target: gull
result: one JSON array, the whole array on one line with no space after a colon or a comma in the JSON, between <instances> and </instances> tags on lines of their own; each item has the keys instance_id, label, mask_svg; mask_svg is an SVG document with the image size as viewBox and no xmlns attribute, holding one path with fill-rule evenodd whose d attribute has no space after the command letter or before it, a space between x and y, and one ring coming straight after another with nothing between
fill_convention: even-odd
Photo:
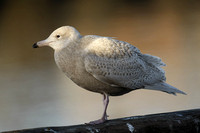
<instances>
[{"instance_id":1,"label":"gull","mask_svg":"<svg viewBox=\"0 0 200 133\"><path fill-rule=\"evenodd\" d=\"M161 67L166 65L164 64L159 57L154 56L147 54L142 54L139 49L132 45L126 42L117 40L111 37L106 37L94 35L88 35L82 36L74 27L70 26L62 26L51 33L50 36L46 39L38 42L33 45L33 48L37 48L45 46L48 46L54 49L54 58L57 65L60 70L69 78L75 83L79 86L87 90L94 92L99 93L103 95L103 99L104 109L102 117L98 120L89 122L92 124L98 124L102 123L106 121L108 116L106 112L108 106L109 100L109 96L119 96L138 89L147 89L160 91L176 95L176 93L187 94L182 91L166 83L165 71Z\"/></svg>"}]
</instances>

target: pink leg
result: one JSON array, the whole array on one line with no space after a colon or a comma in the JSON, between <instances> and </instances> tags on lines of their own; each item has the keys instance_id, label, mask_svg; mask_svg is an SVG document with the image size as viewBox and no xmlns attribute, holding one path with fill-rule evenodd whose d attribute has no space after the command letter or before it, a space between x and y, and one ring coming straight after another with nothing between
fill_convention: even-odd
<instances>
[{"instance_id":1,"label":"pink leg","mask_svg":"<svg viewBox=\"0 0 200 133\"><path fill-rule=\"evenodd\" d=\"M98 124L102 123L106 121L108 116L107 115L106 111L108 106L109 101L109 97L105 92L103 95L104 111L102 116L101 119L94 121L92 121L88 124Z\"/></svg>"},{"instance_id":2,"label":"pink leg","mask_svg":"<svg viewBox=\"0 0 200 133\"><path fill-rule=\"evenodd\" d=\"M107 120L108 115L106 114L108 113L106 113L109 102L109 96L106 94L104 94L103 97L104 108L104 112L102 118L103 119Z\"/></svg>"}]
</instances>

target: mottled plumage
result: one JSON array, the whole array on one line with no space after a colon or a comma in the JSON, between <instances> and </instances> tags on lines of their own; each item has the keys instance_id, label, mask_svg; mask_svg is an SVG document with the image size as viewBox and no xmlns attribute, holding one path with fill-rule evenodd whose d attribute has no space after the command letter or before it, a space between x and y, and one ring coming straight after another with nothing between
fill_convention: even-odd
<instances>
[{"instance_id":1,"label":"mottled plumage","mask_svg":"<svg viewBox=\"0 0 200 133\"><path fill-rule=\"evenodd\" d=\"M89 44L86 48L86 55L84 60L86 71L93 75L96 79L112 86L115 86L127 88L134 90L140 88L144 88L146 84L147 85L159 82L163 80L164 82L165 78L164 71L155 63L148 62L137 48L130 44L125 42L116 40L111 38L103 37L99 37L95 39L97 40ZM155 57L149 55L148 59L149 57L151 60L152 58L153 62ZM158 57L156 57L156 62L158 59ZM160 64L162 63L163 64L160 59Z\"/></svg>"},{"instance_id":2,"label":"mottled plumage","mask_svg":"<svg viewBox=\"0 0 200 133\"><path fill-rule=\"evenodd\" d=\"M78 85L87 90L100 93L104 95L104 99L105 107L103 117L99 120L92 123L99 123L107 120L106 111L108 103L108 95L115 96L124 94L137 89L145 89L158 90L166 92L172 94L180 93L185 94L185 93L166 83L165 72L161 67L166 65L164 64L159 57L154 56L147 54L142 54L139 49L130 44L126 42L117 40L110 37L104 37L100 36L92 35L81 36L79 32L74 28L70 26L64 26L54 31L46 40L38 42L32 47L51 46L55 51L54 55L57 66L73 81Z\"/></svg>"}]
</instances>

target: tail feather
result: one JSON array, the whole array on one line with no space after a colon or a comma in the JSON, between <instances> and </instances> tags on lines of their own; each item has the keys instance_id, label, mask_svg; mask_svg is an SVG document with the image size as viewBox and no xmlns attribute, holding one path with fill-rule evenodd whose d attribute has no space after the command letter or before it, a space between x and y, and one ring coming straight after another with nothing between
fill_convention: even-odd
<instances>
[{"instance_id":1,"label":"tail feather","mask_svg":"<svg viewBox=\"0 0 200 133\"><path fill-rule=\"evenodd\" d=\"M145 89L156 90L165 92L171 94L176 95L176 93L178 93L186 95L186 93L168 84L163 82L159 82L161 83L156 83L152 85L145 85L144 89L145 87Z\"/></svg>"},{"instance_id":2,"label":"tail feather","mask_svg":"<svg viewBox=\"0 0 200 133\"><path fill-rule=\"evenodd\" d=\"M143 59L144 57L145 61L158 67L162 66L166 66L167 65L163 62L162 61L159 57L150 55L148 54L143 54Z\"/></svg>"}]
</instances>

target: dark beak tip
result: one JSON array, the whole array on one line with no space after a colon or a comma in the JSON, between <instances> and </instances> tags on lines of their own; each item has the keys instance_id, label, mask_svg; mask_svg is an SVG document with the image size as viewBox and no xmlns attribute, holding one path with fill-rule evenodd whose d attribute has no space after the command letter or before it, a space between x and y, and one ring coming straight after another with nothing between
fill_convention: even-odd
<instances>
[{"instance_id":1,"label":"dark beak tip","mask_svg":"<svg viewBox=\"0 0 200 133\"><path fill-rule=\"evenodd\" d=\"M32 47L34 48L38 48L38 47L37 43L34 43Z\"/></svg>"}]
</instances>

